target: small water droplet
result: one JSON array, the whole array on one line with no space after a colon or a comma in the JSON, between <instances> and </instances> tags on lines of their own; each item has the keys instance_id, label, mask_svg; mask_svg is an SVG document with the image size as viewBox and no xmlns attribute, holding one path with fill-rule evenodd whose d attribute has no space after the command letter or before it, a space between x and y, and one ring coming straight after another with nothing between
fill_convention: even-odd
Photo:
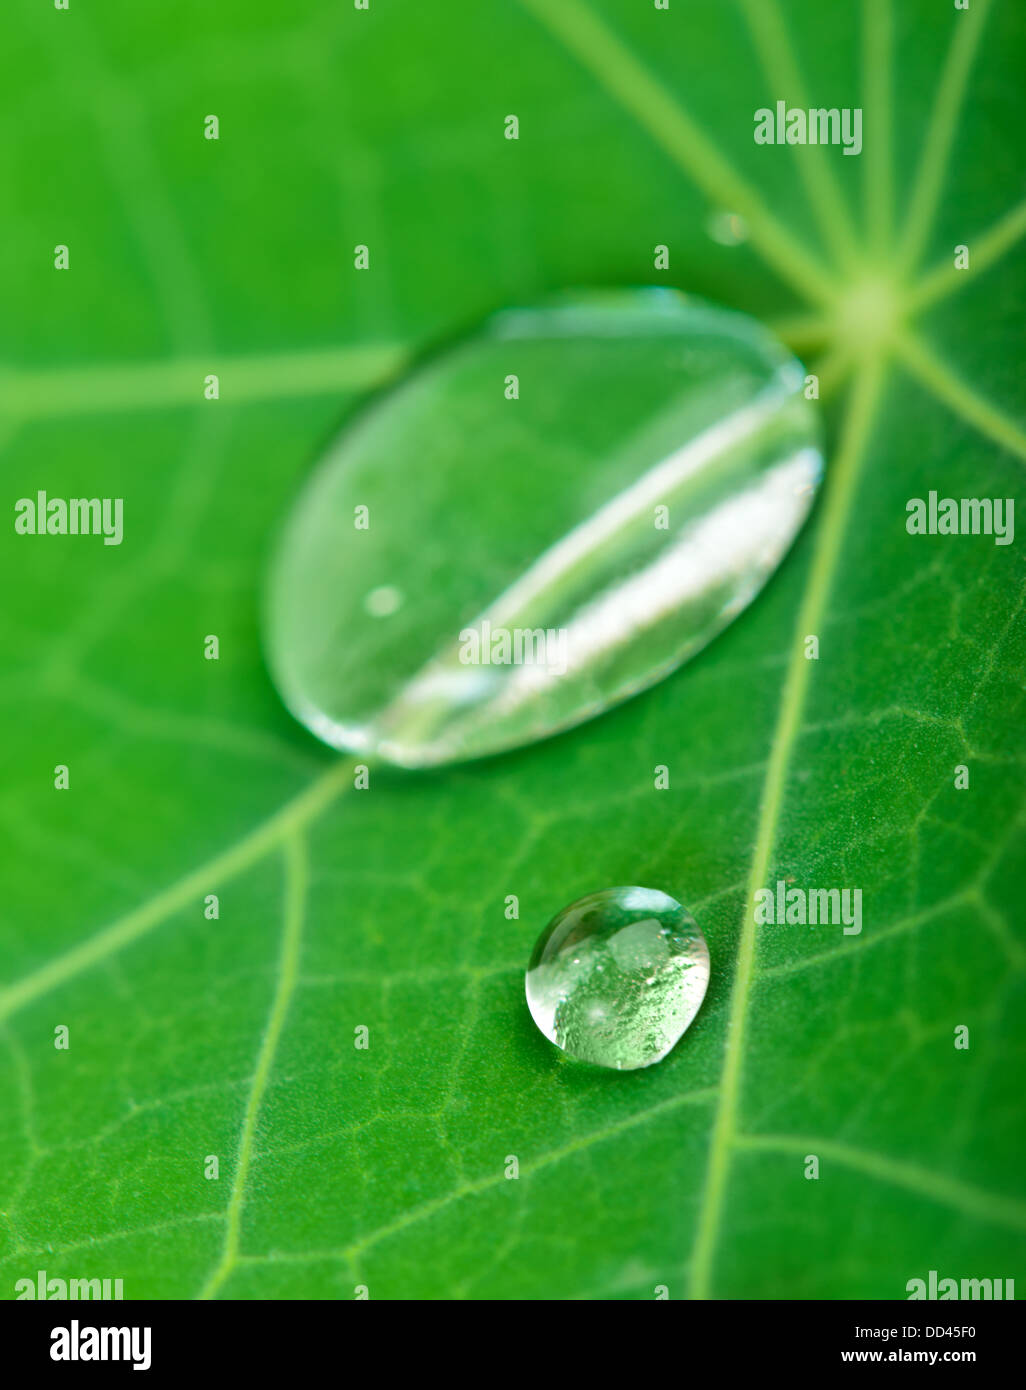
<instances>
[{"instance_id":1,"label":"small water droplet","mask_svg":"<svg viewBox=\"0 0 1026 1390\"><path fill-rule=\"evenodd\" d=\"M753 599L776 568L808 513L822 472L816 407L803 397L804 368L756 321L662 289L566 297L541 308L502 311L474 336L421 367L347 429L299 498L288 521L271 570L265 612L265 641L271 673L289 709L328 744L418 768L472 758L527 744L582 722L659 680L703 647ZM366 527L352 525L357 508L369 518ZM515 398L503 386L511 375L519 382Z\"/></svg>"},{"instance_id":2,"label":"small water droplet","mask_svg":"<svg viewBox=\"0 0 1026 1390\"><path fill-rule=\"evenodd\" d=\"M543 1034L573 1058L616 1069L638 1069L662 1060L693 1021L706 992L710 970L707 943L690 913L677 901L659 890L631 886L610 888L578 899L556 915L539 938L526 973L526 997L532 1017Z\"/></svg>"},{"instance_id":3,"label":"small water droplet","mask_svg":"<svg viewBox=\"0 0 1026 1390\"><path fill-rule=\"evenodd\" d=\"M371 616L379 618L390 616L399 610L404 600L401 591L394 586L388 585L383 585L369 591L365 597L364 602L365 611Z\"/></svg>"},{"instance_id":4,"label":"small water droplet","mask_svg":"<svg viewBox=\"0 0 1026 1390\"><path fill-rule=\"evenodd\" d=\"M748 233L747 224L742 216L734 212L718 211L710 215L707 222L707 230L710 237L720 245L732 247L741 244L747 239Z\"/></svg>"}]
</instances>

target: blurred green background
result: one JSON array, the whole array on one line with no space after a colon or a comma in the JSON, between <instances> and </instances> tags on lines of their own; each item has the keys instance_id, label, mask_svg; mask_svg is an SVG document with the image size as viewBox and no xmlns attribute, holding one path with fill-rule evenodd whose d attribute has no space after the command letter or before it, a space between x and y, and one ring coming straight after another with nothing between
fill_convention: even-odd
<instances>
[{"instance_id":1,"label":"blurred green background","mask_svg":"<svg viewBox=\"0 0 1026 1390\"><path fill-rule=\"evenodd\" d=\"M1023 1277L1023 680L1023 574L1018 549L978 537L908 537L904 503L913 496L1021 496L1024 290L1021 91L1026 15L1018 4L739 2L408 0L138 4L13 0L4 8L0 417L7 524L0 533L3 603L0 973L0 1292L35 1274L123 1277L127 1297L378 1297L613 1298L902 1296L911 1277ZM777 580L712 649L652 692L558 741L491 762L417 778L375 771L369 792L285 715L264 672L257 629L261 578L278 525L320 451L349 411L423 350L498 308L566 285L672 284L776 323L822 372L831 463L826 497ZM651 1072L608 1076L570 1066L535 1032L522 1001L522 971L535 937L556 909L588 890L633 881L666 889L694 911L708 937L714 972L707 1001L682 1046ZM862 936L747 926L750 891L778 880L864 888ZM864 154L755 146L752 112L800 89L811 105L865 107ZM35 494L123 497L125 541L14 535L13 502ZM964 243L975 257L964 276L939 274L906 330L888 318L901 293ZM710 236L710 216L743 210L750 235L731 246ZM495 525L514 524L495 478ZM653 792L654 765L671 766L671 790ZM818 664L801 656L808 631L821 637ZM220 400L202 398L206 374L220 374ZM355 245L370 246L370 270L353 270Z\"/></svg>"}]
</instances>

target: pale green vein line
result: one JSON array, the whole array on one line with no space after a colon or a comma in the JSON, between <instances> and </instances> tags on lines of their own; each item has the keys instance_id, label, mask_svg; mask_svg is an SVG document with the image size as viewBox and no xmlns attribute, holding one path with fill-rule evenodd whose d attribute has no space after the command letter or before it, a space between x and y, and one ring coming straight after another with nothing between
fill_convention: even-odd
<instances>
[{"instance_id":1,"label":"pale green vein line","mask_svg":"<svg viewBox=\"0 0 1026 1390\"><path fill-rule=\"evenodd\" d=\"M804 1156L812 1153L845 1166L953 1209L966 1216L1003 1226L1026 1231L1026 1204L1013 1198L991 1193L964 1182L938 1174L918 1165L820 1138L785 1135L738 1135L737 1146L743 1150L786 1153Z\"/></svg>"},{"instance_id":2,"label":"pale green vein line","mask_svg":"<svg viewBox=\"0 0 1026 1390\"><path fill-rule=\"evenodd\" d=\"M1016 936L1003 913L999 911L990 903L981 886L976 895L977 908L985 924L1013 968L1017 971L1026 970L1026 947Z\"/></svg>"},{"instance_id":3,"label":"pale green vein line","mask_svg":"<svg viewBox=\"0 0 1026 1390\"><path fill-rule=\"evenodd\" d=\"M284 844L285 872L284 920L278 967L278 980L260 1047L245 1110L239 1142L235 1173L226 1214L225 1240L221 1259L199 1294L200 1300L213 1298L237 1264L246 1185L252 1160L257 1121L298 976L309 870L306 846L300 831L294 831Z\"/></svg>"},{"instance_id":4,"label":"pale green vein line","mask_svg":"<svg viewBox=\"0 0 1026 1390\"><path fill-rule=\"evenodd\" d=\"M186 1227L208 1224L222 1224L224 1218L220 1212L204 1212L193 1215L184 1215L145 1227L113 1231L72 1242L62 1242L59 1247L61 1257L81 1251L101 1249L106 1245L160 1235ZM54 1256L54 1246L51 1242L34 1248L19 1247L8 1250L0 1258L0 1265L11 1265L15 1263L23 1269L25 1260L40 1257Z\"/></svg>"},{"instance_id":5,"label":"pale green vein line","mask_svg":"<svg viewBox=\"0 0 1026 1390\"><path fill-rule=\"evenodd\" d=\"M893 35L893 18L891 0L863 0L862 31L862 62L863 104L866 114L866 139L863 157L864 194L867 217L867 231L872 248L878 255L884 251L893 230Z\"/></svg>"},{"instance_id":6,"label":"pale green vein line","mask_svg":"<svg viewBox=\"0 0 1026 1390\"><path fill-rule=\"evenodd\" d=\"M241 840L113 923L0 992L0 1022L103 960L141 939L167 918L259 861L266 853L318 816L339 794L352 777L352 765L345 761L334 764L303 791Z\"/></svg>"},{"instance_id":7,"label":"pale green vein line","mask_svg":"<svg viewBox=\"0 0 1026 1390\"><path fill-rule=\"evenodd\" d=\"M791 105L808 110L810 105L804 83L789 38L778 0L741 0L742 8L765 74L775 88L771 98L785 100ZM837 259L850 263L855 259L856 245L852 220L830 166L826 149L818 144L804 147L792 146L799 174L823 237Z\"/></svg>"},{"instance_id":8,"label":"pale green vein line","mask_svg":"<svg viewBox=\"0 0 1026 1390\"><path fill-rule=\"evenodd\" d=\"M927 274L912 290L908 305L911 312L920 312L952 295L995 263L1026 234L1026 199L1010 210L990 229L978 237L971 237L965 243L970 249L969 265L963 270L955 269L953 256Z\"/></svg>"},{"instance_id":9,"label":"pale green vein line","mask_svg":"<svg viewBox=\"0 0 1026 1390\"><path fill-rule=\"evenodd\" d=\"M35 1121L35 1109L31 1081L31 1070L22 1044L13 1032L5 1026L2 1031L3 1039L11 1053L16 1081L16 1085L22 1113L22 1128L31 1159L40 1159L44 1154L44 1149L39 1141L37 1127Z\"/></svg>"},{"instance_id":10,"label":"pale green vein line","mask_svg":"<svg viewBox=\"0 0 1026 1390\"><path fill-rule=\"evenodd\" d=\"M178 218L175 200L164 182L148 131L148 111L136 95L137 86L120 78L93 37L87 11L77 18L74 45L53 44L50 51L62 72L66 91L80 93L84 104L90 109L99 138L99 152L107 167L109 180L119 192L128 222L133 223L140 249L148 264L154 293L162 303L176 348L181 352L211 342L212 326L201 278L194 264ZM92 67L91 80L85 81L85 67Z\"/></svg>"},{"instance_id":11,"label":"pale green vein line","mask_svg":"<svg viewBox=\"0 0 1026 1390\"><path fill-rule=\"evenodd\" d=\"M843 960L847 962L860 957L863 952L896 937L902 936L924 924L974 902L976 897L973 890L965 890L941 902L870 934L848 939L842 944L828 950L763 969L758 977L760 982L783 978Z\"/></svg>"},{"instance_id":12,"label":"pale green vein line","mask_svg":"<svg viewBox=\"0 0 1026 1390\"><path fill-rule=\"evenodd\" d=\"M913 270L931 233L957 124L961 114L967 85L975 53L992 0L976 0L968 11L949 10L949 21L955 28L927 127L927 135L909 203L899 254L899 269L905 272Z\"/></svg>"},{"instance_id":13,"label":"pale green vein line","mask_svg":"<svg viewBox=\"0 0 1026 1390\"><path fill-rule=\"evenodd\" d=\"M994 441L1026 461L1026 431L1015 421L960 378L933 353L920 338L911 332L898 334L895 345L900 359L915 377L956 415Z\"/></svg>"},{"instance_id":14,"label":"pale green vein line","mask_svg":"<svg viewBox=\"0 0 1026 1390\"><path fill-rule=\"evenodd\" d=\"M822 355L815 363L815 371L819 378L821 399L826 400L831 399L845 382L854 365L852 353L844 346L840 346Z\"/></svg>"},{"instance_id":15,"label":"pale green vein line","mask_svg":"<svg viewBox=\"0 0 1026 1390\"><path fill-rule=\"evenodd\" d=\"M838 560L863 452L873 422L883 371L876 359L862 368L853 388L838 453L832 467L828 495L795 632L762 798L727 1022L720 1094L713 1125L691 1260L690 1297L708 1297L737 1121L748 1006L755 970L756 936L754 905L756 891L766 883L785 793L790 756L799 731L811 665L804 657L804 635L818 631Z\"/></svg>"},{"instance_id":16,"label":"pale green vein line","mask_svg":"<svg viewBox=\"0 0 1026 1390\"><path fill-rule=\"evenodd\" d=\"M0 455L11 446L19 431L21 422L12 415L9 402L0 401L0 408L5 412L0 417ZM4 378L0 375L0 386Z\"/></svg>"},{"instance_id":17,"label":"pale green vein line","mask_svg":"<svg viewBox=\"0 0 1026 1390\"><path fill-rule=\"evenodd\" d=\"M298 1253L284 1252L239 1257L239 1264L306 1263L322 1260L352 1260L374 1246L412 1226L429 1219L466 1197L475 1196L506 1183L505 1172L501 1170L486 1177L460 1184L450 1192L409 1209L391 1221L360 1237L345 1247ZM545 1154L533 1162L528 1161L520 1165L520 1176L522 1180L608 1139L629 1131L659 1115L672 1112L683 1106L706 1103L716 1095L716 1087L709 1087L677 1095L635 1113L624 1119L582 1136Z\"/></svg>"},{"instance_id":18,"label":"pale green vein line","mask_svg":"<svg viewBox=\"0 0 1026 1390\"><path fill-rule=\"evenodd\" d=\"M820 315L790 315L771 322L769 326L776 336L798 353L821 347L829 342L833 331L833 326L830 320Z\"/></svg>"},{"instance_id":19,"label":"pale green vein line","mask_svg":"<svg viewBox=\"0 0 1026 1390\"><path fill-rule=\"evenodd\" d=\"M116 726L121 737L129 735L161 741L180 742L192 748L202 744L221 755L269 759L288 765L309 775L324 764L309 750L296 748L285 738L258 728L247 728L236 722L206 717L196 713L181 714L154 704L144 705L122 696L118 690L107 688L89 677L76 673L73 684L52 691L36 683L36 699L43 695Z\"/></svg>"},{"instance_id":20,"label":"pale green vein line","mask_svg":"<svg viewBox=\"0 0 1026 1390\"><path fill-rule=\"evenodd\" d=\"M382 384L401 369L408 359L408 350L399 344L378 343L263 355L226 356L213 353L205 357L90 367L37 370L10 370L0 373L0 389L5 397L3 409L17 420L174 407L188 405L217 410L217 404L204 398L204 385L207 375L219 376L220 401L226 404L331 394L341 390L365 390Z\"/></svg>"},{"instance_id":21,"label":"pale green vein line","mask_svg":"<svg viewBox=\"0 0 1026 1390\"><path fill-rule=\"evenodd\" d=\"M693 181L718 207L742 214L748 223L750 242L776 271L805 298L830 303L836 298L836 285L818 261L766 208L756 191L741 177L681 105L624 46L616 36L581 0L521 0L522 4L568 48L622 107L627 110Z\"/></svg>"}]
</instances>

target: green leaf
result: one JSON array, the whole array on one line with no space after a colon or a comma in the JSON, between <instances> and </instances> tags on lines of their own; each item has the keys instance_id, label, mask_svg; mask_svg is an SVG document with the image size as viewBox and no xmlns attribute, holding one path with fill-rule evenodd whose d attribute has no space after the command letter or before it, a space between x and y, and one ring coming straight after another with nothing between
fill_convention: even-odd
<instances>
[{"instance_id":1,"label":"green leaf","mask_svg":"<svg viewBox=\"0 0 1026 1390\"><path fill-rule=\"evenodd\" d=\"M986 536L909 536L905 503L918 496L1019 498L1024 437L1021 81L1026 25L1021 6L703 0L662 10L621 0L311 6L302 18L268 3L54 10L24 0L9 18L7 202L2 389L6 497L123 497L125 541L2 533L5 740L0 1095L0 1289L47 1274L124 1278L126 1296L331 1297L626 1297L901 1297L914 1276L1022 1277L1023 862L1023 572L1017 549ZM420 777L373 769L365 791L281 709L262 666L256 613L265 564L282 517L342 416L422 349L500 308L566 286L656 280L762 317L796 345L821 380L828 419L828 475L817 513L766 593L699 658L652 691L558 740L489 762ZM709 942L713 979L698 1019L664 1063L633 1075L597 1074L560 1058L530 1023L522 971L544 922L576 896L621 882L660 887L693 911ZM780 98L793 106L864 107L864 149L756 146L751 114ZM754 892L777 883L863 889L863 930L754 925ZM708 235L711 214L742 216L747 237L728 246ZM54 245L69 246L70 270L53 270Z\"/></svg>"}]
</instances>

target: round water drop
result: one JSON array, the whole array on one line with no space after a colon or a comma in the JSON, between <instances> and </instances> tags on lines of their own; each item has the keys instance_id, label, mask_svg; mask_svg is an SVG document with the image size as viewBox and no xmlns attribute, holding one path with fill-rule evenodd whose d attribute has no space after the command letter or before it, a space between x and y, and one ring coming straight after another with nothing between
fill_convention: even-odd
<instances>
[{"instance_id":1,"label":"round water drop","mask_svg":"<svg viewBox=\"0 0 1026 1390\"><path fill-rule=\"evenodd\" d=\"M735 213L720 211L712 214L707 221L707 230L710 237L719 244L732 247L745 242L748 234L747 225L743 217Z\"/></svg>"},{"instance_id":2,"label":"round water drop","mask_svg":"<svg viewBox=\"0 0 1026 1390\"><path fill-rule=\"evenodd\" d=\"M495 315L478 333L422 366L343 431L289 515L270 574L265 613L265 644L272 676L288 708L327 744L415 768L469 759L524 745L582 722L662 678L700 649L753 599L781 560L809 511L822 470L816 407L804 398L804 370L795 358L755 321L664 289L579 295Z\"/></svg>"},{"instance_id":3,"label":"round water drop","mask_svg":"<svg viewBox=\"0 0 1026 1390\"><path fill-rule=\"evenodd\" d=\"M583 897L557 913L537 942L526 975L526 998L534 1021L545 1036L575 1059L617 1069L638 1069L659 1061L670 1051L694 1019L706 993L710 970L707 943L691 915L676 900L659 890L632 886L611 888Z\"/></svg>"},{"instance_id":4,"label":"round water drop","mask_svg":"<svg viewBox=\"0 0 1026 1390\"><path fill-rule=\"evenodd\" d=\"M372 590L365 596L364 603L365 611L375 617L388 617L397 611L403 602L403 594L393 586L381 586Z\"/></svg>"}]
</instances>

